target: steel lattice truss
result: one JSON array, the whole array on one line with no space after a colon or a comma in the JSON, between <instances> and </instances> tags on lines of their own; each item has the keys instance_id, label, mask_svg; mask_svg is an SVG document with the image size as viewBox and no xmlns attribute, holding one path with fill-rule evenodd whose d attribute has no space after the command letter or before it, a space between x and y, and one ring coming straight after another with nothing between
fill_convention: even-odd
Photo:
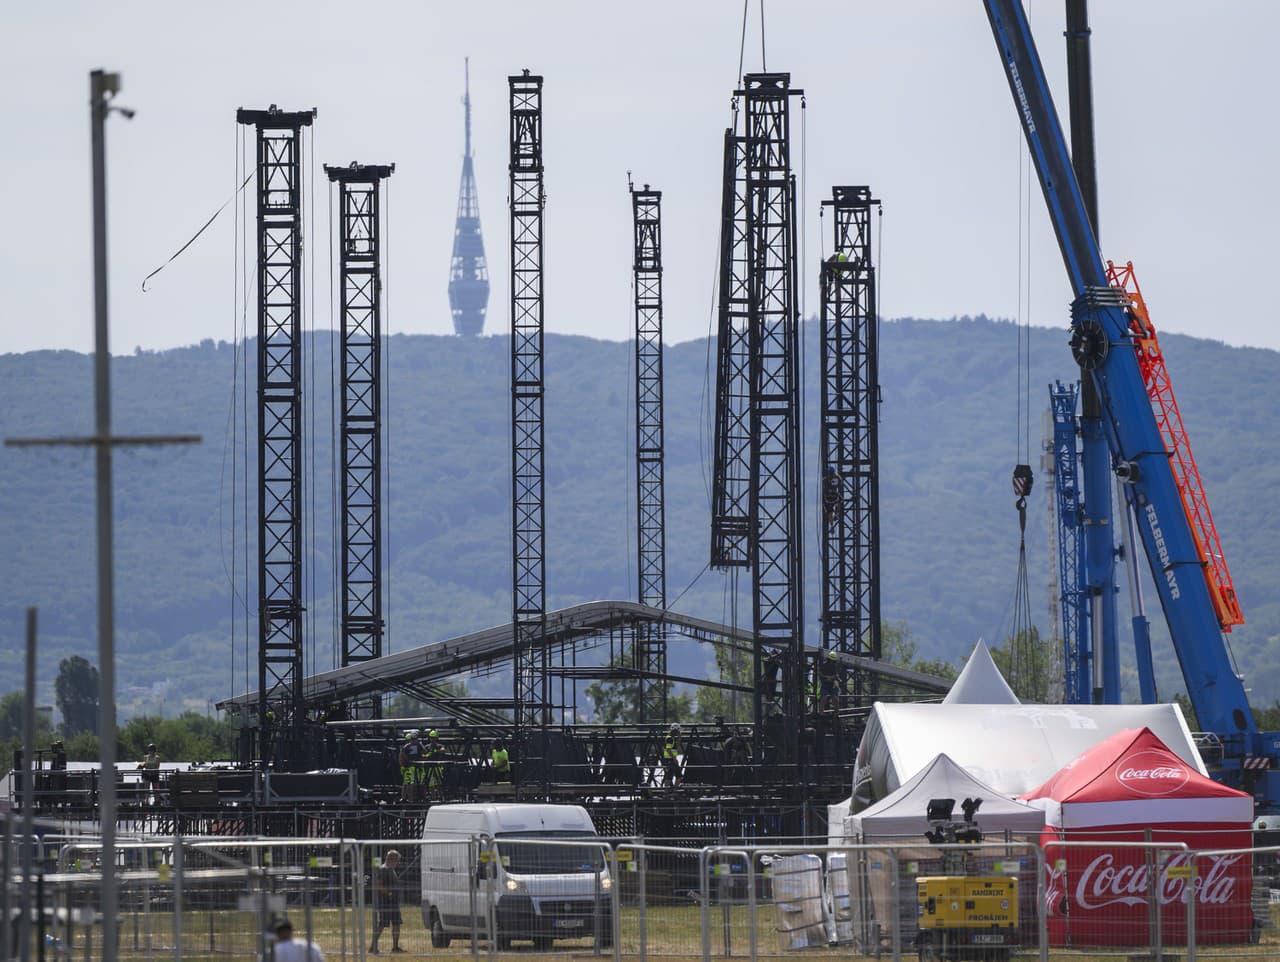
<instances>
[{"instance_id":1,"label":"steel lattice truss","mask_svg":"<svg viewBox=\"0 0 1280 962\"><path fill-rule=\"evenodd\" d=\"M720 257L712 523L711 564L715 568L745 567L751 564L749 536L751 476L749 290L745 164L746 141L731 128L725 131Z\"/></svg>"},{"instance_id":2,"label":"steel lattice truss","mask_svg":"<svg viewBox=\"0 0 1280 962\"><path fill-rule=\"evenodd\" d=\"M1049 389L1053 422L1053 458L1058 529L1059 600L1062 626L1065 700L1071 704L1090 704L1092 700L1092 676L1086 620L1083 559L1081 549L1082 514L1076 409L1078 384L1058 382Z\"/></svg>"},{"instance_id":3,"label":"steel lattice truss","mask_svg":"<svg viewBox=\"0 0 1280 962\"><path fill-rule=\"evenodd\" d=\"M543 416L543 333L542 236L544 203L541 100L542 76L509 76L510 117L509 194L510 198L511 274L513 477L513 622L516 632L514 658L514 699L517 727L547 725L550 704L549 661L547 649L541 642L545 627L545 530Z\"/></svg>"},{"instance_id":4,"label":"steel lattice truss","mask_svg":"<svg viewBox=\"0 0 1280 962\"><path fill-rule=\"evenodd\" d=\"M516 634L513 625L503 624L387 655L380 659L327 671L307 678L304 690L309 700L349 699L391 690L414 692L414 686L455 677L461 672L485 672L505 669L513 657ZM702 644L731 644L740 648L753 644L754 634L746 629L624 601L595 601L547 613L544 645L584 654L618 634L634 633L642 623L664 623L670 639L681 639ZM952 682L880 662L871 662L847 656L844 663L876 672L906 688L928 693L946 693ZM216 708L238 714L255 711L260 699L257 691L243 693L218 703ZM605 671L599 669L593 677L604 677Z\"/></svg>"},{"instance_id":5,"label":"steel lattice truss","mask_svg":"<svg viewBox=\"0 0 1280 962\"><path fill-rule=\"evenodd\" d=\"M782 741L785 760L798 761L798 733L804 709L803 598L800 456L799 351L796 260L795 189L789 161L789 98L802 92L790 88L789 74L761 74L744 76L747 222L751 375L751 460L753 471L750 501L757 691L763 690L762 645L781 655L781 712L784 719ZM758 724L766 708L757 697Z\"/></svg>"},{"instance_id":6,"label":"steel lattice truss","mask_svg":"<svg viewBox=\"0 0 1280 962\"><path fill-rule=\"evenodd\" d=\"M878 475L878 359L875 269L871 257L871 211L877 204L867 187L834 187L832 200L822 202L833 212L834 252L822 265L820 352L822 370L821 457L823 509L819 540L823 565L821 622L824 648L842 653L880 659L881 647ZM874 678L862 671L853 671L850 680L855 706L863 706L875 693Z\"/></svg>"},{"instance_id":7,"label":"steel lattice truss","mask_svg":"<svg viewBox=\"0 0 1280 962\"><path fill-rule=\"evenodd\" d=\"M256 127L258 340L257 345L258 413L259 690L271 693L279 721L297 729L303 720L302 559L302 478L303 464L301 410L303 371L300 336L302 305L302 128L312 125L314 111L284 112L273 107L268 110L238 110L237 122ZM267 727L268 700L259 703L259 725Z\"/></svg>"},{"instance_id":8,"label":"steel lattice truss","mask_svg":"<svg viewBox=\"0 0 1280 962\"><path fill-rule=\"evenodd\" d=\"M662 610L666 608L665 554L662 318L661 191L632 189L633 208L636 351L636 443L638 586L639 603ZM666 637L662 624L643 624L635 635L634 656L636 670L641 671L640 721L663 721L666 717Z\"/></svg>"},{"instance_id":9,"label":"steel lattice truss","mask_svg":"<svg viewBox=\"0 0 1280 962\"><path fill-rule=\"evenodd\" d=\"M380 182L391 174L393 166L353 165L343 168L325 166L329 179L339 183L341 335L341 414L339 443L341 463L341 665L381 658L384 629L382 611L381 410L381 265ZM381 700L374 699L358 713L380 718Z\"/></svg>"},{"instance_id":10,"label":"steel lattice truss","mask_svg":"<svg viewBox=\"0 0 1280 962\"><path fill-rule=\"evenodd\" d=\"M483 332L490 287L480 219L471 148L471 104L469 94L469 70L464 102L465 120L465 151L460 185L448 290L455 332L459 335L478 335Z\"/></svg>"}]
</instances>

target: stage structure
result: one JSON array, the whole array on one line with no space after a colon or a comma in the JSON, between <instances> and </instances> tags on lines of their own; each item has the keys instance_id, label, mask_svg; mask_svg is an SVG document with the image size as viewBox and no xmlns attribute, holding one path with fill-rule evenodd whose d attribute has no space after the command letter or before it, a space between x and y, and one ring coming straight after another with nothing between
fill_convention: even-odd
<instances>
[{"instance_id":1,"label":"stage structure","mask_svg":"<svg viewBox=\"0 0 1280 962\"><path fill-rule=\"evenodd\" d=\"M302 402L304 387L301 341L303 278L302 154L304 129L311 126L316 111L283 111L274 106L264 110L238 109L237 122L256 128L257 260L258 560L259 690L269 693L259 704L260 749L264 758L274 753L273 740L281 747L281 756L302 763L301 733L307 707L302 695L303 661L303 504Z\"/></svg>"},{"instance_id":2,"label":"stage structure","mask_svg":"<svg viewBox=\"0 0 1280 962\"><path fill-rule=\"evenodd\" d=\"M338 184L339 256L341 418L339 428L341 541L338 560L341 579L341 665L345 666L382 657L384 633L382 594L382 414L381 323L382 303L381 184L394 171L394 165L365 165L353 163L346 167L325 166L329 180ZM353 717L380 718L382 698L375 696L346 707Z\"/></svg>"},{"instance_id":3,"label":"stage structure","mask_svg":"<svg viewBox=\"0 0 1280 962\"><path fill-rule=\"evenodd\" d=\"M663 415L661 193L646 186L641 190L631 189L634 242L636 457L637 502L638 602L662 610L666 609L664 477L664 419ZM634 641L634 663L640 679L640 718L642 722L666 721L666 639L662 623L644 625Z\"/></svg>"},{"instance_id":4,"label":"stage structure","mask_svg":"<svg viewBox=\"0 0 1280 962\"><path fill-rule=\"evenodd\" d=\"M804 92L791 86L789 73L746 74L737 95L745 101L745 160L750 376L751 474L749 535L753 585L753 621L756 643L754 663L757 756L768 742L779 752L778 763L795 771L797 783L804 781L800 734L805 726L805 680L802 548L803 543L800 432L798 290L796 256L795 186L790 164L790 100Z\"/></svg>"},{"instance_id":5,"label":"stage structure","mask_svg":"<svg viewBox=\"0 0 1280 962\"><path fill-rule=\"evenodd\" d=\"M820 468L822 505L819 539L822 563L821 626L824 649L878 660L881 656L878 425L879 386L875 268L871 256L871 213L879 204L868 187L833 187L832 199L822 205L833 216L834 252L822 263L820 280L821 302L820 354L822 371L821 446ZM857 670L850 673L849 687L854 709L868 706L876 693L873 676Z\"/></svg>"},{"instance_id":6,"label":"stage structure","mask_svg":"<svg viewBox=\"0 0 1280 962\"><path fill-rule=\"evenodd\" d=\"M745 163L746 140L735 131L738 111L736 99L734 125L725 131L721 215L714 454L711 538L711 567L724 570L750 567L751 421L751 407L748 263Z\"/></svg>"},{"instance_id":7,"label":"stage structure","mask_svg":"<svg viewBox=\"0 0 1280 962\"><path fill-rule=\"evenodd\" d=\"M517 631L513 670L516 737L536 754L546 740L524 737L534 730L544 734L550 722L550 656L541 639L545 628L545 564L543 318L543 241L544 175L542 145L542 77L524 73L509 77L510 101L509 181L511 258L511 308L513 483L513 623Z\"/></svg>"}]
</instances>

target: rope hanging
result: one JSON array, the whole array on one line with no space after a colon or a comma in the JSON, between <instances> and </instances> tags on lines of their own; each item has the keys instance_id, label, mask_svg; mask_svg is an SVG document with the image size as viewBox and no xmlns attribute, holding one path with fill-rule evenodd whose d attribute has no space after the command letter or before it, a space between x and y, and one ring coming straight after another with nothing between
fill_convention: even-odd
<instances>
[{"instance_id":1,"label":"rope hanging","mask_svg":"<svg viewBox=\"0 0 1280 962\"><path fill-rule=\"evenodd\" d=\"M1036 701L1044 701L1045 693L1037 690L1035 664L1035 637L1031 614L1025 539L1027 512L1027 500L1033 488L1034 476L1030 464L1019 464L1014 467L1012 481L1019 521L1019 553L1009 650L1009 684L1019 696Z\"/></svg>"},{"instance_id":2,"label":"rope hanging","mask_svg":"<svg viewBox=\"0 0 1280 962\"><path fill-rule=\"evenodd\" d=\"M188 249L214 222L223 211L232 203L254 176L252 171L240 184L233 193L209 218L196 232L192 237L188 240L171 256L162 264L147 275L142 281L141 289L144 293L148 291L147 283Z\"/></svg>"}]
</instances>

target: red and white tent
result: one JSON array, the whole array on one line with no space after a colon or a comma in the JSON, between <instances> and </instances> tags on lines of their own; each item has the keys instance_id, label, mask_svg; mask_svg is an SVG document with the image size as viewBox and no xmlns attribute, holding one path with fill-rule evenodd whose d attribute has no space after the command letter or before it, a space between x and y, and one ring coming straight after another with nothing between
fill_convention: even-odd
<instances>
[{"instance_id":1,"label":"red and white tent","mask_svg":"<svg viewBox=\"0 0 1280 962\"><path fill-rule=\"evenodd\" d=\"M1045 810L1047 827L1041 841L1045 848L1050 938L1057 945L1147 945L1158 897L1164 939L1169 945L1186 941L1186 885L1193 880L1187 865L1193 858L1198 943L1247 941L1252 933L1251 862L1249 855L1189 856L1172 849L1159 853L1122 845L1127 842L1184 843L1193 851L1250 848L1253 805L1251 796L1216 782L1197 772L1146 728L1121 731L1084 752L1038 788L1021 796L1022 801ZM1054 842L1098 842L1081 847Z\"/></svg>"}]
</instances>

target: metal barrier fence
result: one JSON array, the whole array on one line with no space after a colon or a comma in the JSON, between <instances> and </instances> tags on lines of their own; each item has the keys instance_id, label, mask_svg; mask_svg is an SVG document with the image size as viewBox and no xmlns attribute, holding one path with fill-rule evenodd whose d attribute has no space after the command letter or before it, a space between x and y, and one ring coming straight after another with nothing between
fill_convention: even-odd
<instances>
[{"instance_id":1,"label":"metal barrier fence","mask_svg":"<svg viewBox=\"0 0 1280 962\"><path fill-rule=\"evenodd\" d=\"M1124 840L987 842L980 844L724 845L695 848L637 840L471 836L451 841L185 838L120 840L118 847L119 956L128 959L271 960L274 922L287 913L296 938L315 942L328 958L364 962L376 955L512 960L552 954L613 959L780 959L802 951L846 958L1086 960L1185 957L1280 958L1280 869L1280 849L1189 849L1185 844ZM47 962L100 957L100 847L95 839L41 836L32 884L24 884L13 842L6 846L6 941L12 958L21 955L23 905L29 925L26 958Z\"/></svg>"}]
</instances>

